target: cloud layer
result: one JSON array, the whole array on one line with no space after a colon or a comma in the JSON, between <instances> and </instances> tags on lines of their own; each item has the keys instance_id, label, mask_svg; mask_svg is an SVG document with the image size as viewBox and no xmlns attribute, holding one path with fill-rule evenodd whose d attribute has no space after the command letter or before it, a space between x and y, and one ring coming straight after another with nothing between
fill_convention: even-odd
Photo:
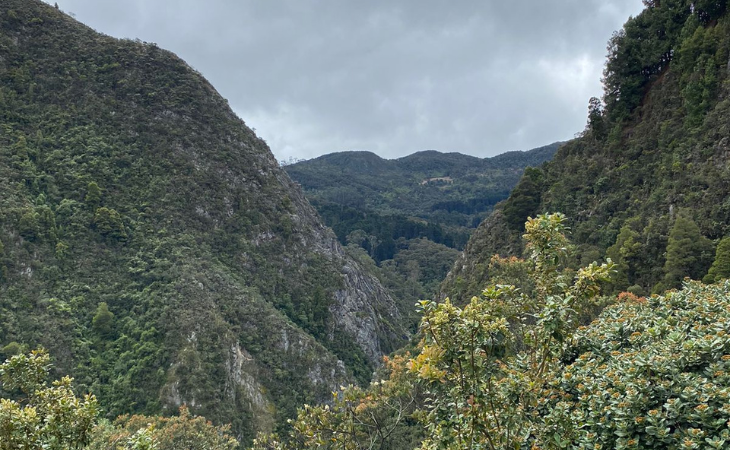
<instances>
[{"instance_id":1,"label":"cloud layer","mask_svg":"<svg viewBox=\"0 0 730 450\"><path fill-rule=\"evenodd\" d=\"M584 127L588 98L601 95L600 79L606 51L605 46L612 32L643 8L640 0L463 0L456 2L429 0L410 1L272 0L58 0L60 8L99 31L116 37L139 38L175 52L209 79L237 113L267 141L278 158L309 158L327 153L346 150L370 150L390 159L426 149L461 152L483 157L518 149L526 149L569 138Z\"/></svg>"}]
</instances>

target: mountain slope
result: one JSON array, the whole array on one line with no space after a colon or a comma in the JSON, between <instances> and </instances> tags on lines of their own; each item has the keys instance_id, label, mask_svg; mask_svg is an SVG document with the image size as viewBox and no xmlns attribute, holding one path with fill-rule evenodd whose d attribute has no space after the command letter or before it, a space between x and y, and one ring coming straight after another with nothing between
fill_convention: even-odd
<instances>
[{"instance_id":1,"label":"mountain slope","mask_svg":"<svg viewBox=\"0 0 730 450\"><path fill-rule=\"evenodd\" d=\"M341 244L347 244L349 252L364 264L373 267L381 280L393 293L402 310L411 312L413 303L419 299L432 297L476 225L490 212L494 204L505 198L527 166L539 164L551 158L560 142L526 152L510 152L491 158L482 159L457 153L446 154L435 151L424 151L394 160L385 160L370 152L345 152L332 154L286 166L285 170L301 185L327 225L333 228ZM415 330L419 318L410 313L409 324Z\"/></svg>"},{"instance_id":2,"label":"mountain slope","mask_svg":"<svg viewBox=\"0 0 730 450\"><path fill-rule=\"evenodd\" d=\"M646 2L648 8L631 20L609 41L609 55L604 74L605 95L602 103L595 98L590 101L588 124L583 136L561 147L554 159L537 170L528 171L507 200L479 227L442 287L443 294L465 298L479 291L489 276L489 259L493 253L521 255L521 226L527 216L549 211L563 211L572 221L573 239L578 245L583 263L610 256L618 265L619 272L612 288L642 294L679 286L682 276L702 277L715 255L711 243L730 233L730 89L730 24L726 1L678 1Z\"/></svg>"},{"instance_id":3,"label":"mountain slope","mask_svg":"<svg viewBox=\"0 0 730 450\"><path fill-rule=\"evenodd\" d=\"M370 152L344 152L331 154L285 166L287 173L303 187L308 197L320 203L330 203L369 210L385 215L396 214L417 217L439 225L471 228L476 218L484 216L496 202L505 198L510 189L516 184L525 167L538 165L551 158L561 143L556 143L526 152L510 152L491 158L481 158L455 153L442 153L435 151L424 151L394 160L385 160Z\"/></svg>"},{"instance_id":4,"label":"mountain slope","mask_svg":"<svg viewBox=\"0 0 730 450\"><path fill-rule=\"evenodd\" d=\"M58 10L36 0L5 0L0 7L0 310L0 346L5 356L18 347L47 346L60 371L74 375L81 388L96 392L108 416L131 412L174 412L181 403L217 422L232 422L238 437L249 438L254 431L273 428L305 401L326 398L334 387L355 379L366 380L382 354L394 350L406 337L396 305L378 281L347 255L285 172L280 169L265 143L238 119L209 83L177 57L153 44L109 38L81 25Z\"/></svg>"}]
</instances>

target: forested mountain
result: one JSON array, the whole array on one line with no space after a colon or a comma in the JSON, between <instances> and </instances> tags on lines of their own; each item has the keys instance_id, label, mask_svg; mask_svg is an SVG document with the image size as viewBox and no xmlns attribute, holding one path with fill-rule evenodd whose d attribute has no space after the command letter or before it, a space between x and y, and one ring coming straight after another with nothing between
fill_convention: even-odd
<instances>
[{"instance_id":1,"label":"forested mountain","mask_svg":"<svg viewBox=\"0 0 730 450\"><path fill-rule=\"evenodd\" d=\"M415 300L432 297L474 229L499 201L503 200L518 181L526 167L539 165L552 157L561 142L524 152L509 152L490 158L479 158L462 154L425 151L394 160L383 159L370 152L344 152L331 154L285 166L286 170L295 181L299 182L326 224L334 230L340 242L366 264L377 264L380 278L391 290L404 308L410 309Z\"/></svg>"},{"instance_id":2,"label":"forested mountain","mask_svg":"<svg viewBox=\"0 0 730 450\"><path fill-rule=\"evenodd\" d=\"M108 418L124 413L174 413L182 403L217 423L231 422L236 435L245 440L258 430L271 430L305 401L323 400L340 384L368 380L382 355L395 349L408 338L395 302L378 281L345 253L332 232L324 226L299 189L277 163L268 148L235 114L205 79L176 56L150 43L114 39L97 33L40 0L2 0L0 8L0 358L41 345L47 349L58 372L75 376L78 391L95 393Z\"/></svg>"},{"instance_id":3,"label":"forested mountain","mask_svg":"<svg viewBox=\"0 0 730 450\"><path fill-rule=\"evenodd\" d=\"M492 158L481 158L455 153L443 153L435 151L422 151L402 158L387 160L369 152L343 152L331 154L285 166L286 170L293 179L302 185L308 197L319 204L331 204L371 211L380 215L397 215L420 218L443 227L460 227L473 228L484 218L495 204L505 198L520 178L525 167L539 165L551 158L561 143L556 143L524 152L508 152ZM453 237L455 246L466 244Z\"/></svg>"},{"instance_id":4,"label":"forested mountain","mask_svg":"<svg viewBox=\"0 0 730 450\"><path fill-rule=\"evenodd\" d=\"M680 286L683 277L713 281L729 274L727 245L716 245L730 234L730 22L725 1L705 0L701 1L671 0L645 2L645 11L630 20L610 40L604 77L605 93L602 100L590 100L588 124L582 136L562 146L552 161L527 172L508 198L479 227L442 288L443 293L464 298L479 292L488 277L491 254L521 255L524 219L540 212L561 211L571 219L572 239L577 244L580 263L610 258L617 264L618 275L610 287L615 291L628 290L640 295Z\"/></svg>"}]
</instances>

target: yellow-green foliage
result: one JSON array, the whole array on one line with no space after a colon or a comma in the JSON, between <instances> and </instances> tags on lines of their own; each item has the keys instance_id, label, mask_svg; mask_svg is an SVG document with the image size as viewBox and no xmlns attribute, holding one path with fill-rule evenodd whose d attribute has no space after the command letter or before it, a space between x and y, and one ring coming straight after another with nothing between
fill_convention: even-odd
<instances>
[{"instance_id":1,"label":"yellow-green foliage","mask_svg":"<svg viewBox=\"0 0 730 450\"><path fill-rule=\"evenodd\" d=\"M179 415L173 417L147 416L139 415L119 417L113 425L107 422L103 422L94 430L91 443L85 450L229 450L238 449L238 441L231 436L229 426L215 426L203 417L191 415L187 407L183 405L179 411Z\"/></svg>"},{"instance_id":2,"label":"yellow-green foliage","mask_svg":"<svg viewBox=\"0 0 730 450\"><path fill-rule=\"evenodd\" d=\"M730 237L725 237L720 242L717 247L714 261L712 265L703 281L710 283L730 278Z\"/></svg>"},{"instance_id":3,"label":"yellow-green foliage","mask_svg":"<svg viewBox=\"0 0 730 450\"><path fill-rule=\"evenodd\" d=\"M0 450L15 450L19 449L36 450L66 450L83 448L87 444L98 413L97 401L93 395L86 395L83 399L77 398L71 387L72 379L67 376L48 385L47 380L50 368L48 352L37 350L28 355L22 354L13 356L0 366L0 379L3 396L0 400Z\"/></svg>"},{"instance_id":4,"label":"yellow-green foliage","mask_svg":"<svg viewBox=\"0 0 730 450\"><path fill-rule=\"evenodd\" d=\"M360 450L377 448L394 450L404 448L411 448L423 437L419 427L414 426L417 406L421 404L420 391L417 381L409 372L406 366L410 354L384 358L385 366L384 379L375 381L366 389L355 386L342 386L339 392L334 392L331 404L313 406L307 405L300 409L295 420L290 421L291 429L288 434L281 437L271 434L258 436L251 450L293 450L316 449Z\"/></svg>"},{"instance_id":5,"label":"yellow-green foliage","mask_svg":"<svg viewBox=\"0 0 730 450\"><path fill-rule=\"evenodd\" d=\"M533 292L526 293L511 285L491 286L462 309L447 300L440 304L427 301L420 302L423 309L421 353L411 361L411 369L425 384L429 398L425 423L429 438L422 443L422 449L525 448L554 441L551 428L542 416L541 405L547 395L549 383L562 369L561 359L565 342L569 342L578 322L578 311L597 298L599 282L607 280L612 269L612 263L601 265L592 264L574 273L562 268L561 263L567 255L569 246L565 234L565 217L559 213L528 220L525 226L529 256L527 269L535 285Z\"/></svg>"},{"instance_id":6,"label":"yellow-green foliage","mask_svg":"<svg viewBox=\"0 0 730 450\"><path fill-rule=\"evenodd\" d=\"M283 441L274 436L260 437L255 450L285 450L294 448L401 448L376 433L381 425L393 423L392 419L401 415L376 415L375 412L402 410L402 399L414 401L421 411L411 415L420 419L427 438L420 443L422 449L726 449L730 445L730 280L708 286L691 281L681 289L647 299L625 292L588 326L578 326L581 311L598 299L598 286L608 278L613 266L593 264L573 272L562 268L569 245L563 234L565 217L559 214L541 216L526 223L528 260L493 258L492 264L503 275L512 274L530 289L523 291L511 285L490 286L463 308L448 301L420 302L423 310L421 352L407 363L412 377L393 370L388 380L374 384L367 390L347 388L336 394L332 406L308 406L299 411L293 430ZM372 420L387 416L392 422Z\"/></svg>"}]
</instances>

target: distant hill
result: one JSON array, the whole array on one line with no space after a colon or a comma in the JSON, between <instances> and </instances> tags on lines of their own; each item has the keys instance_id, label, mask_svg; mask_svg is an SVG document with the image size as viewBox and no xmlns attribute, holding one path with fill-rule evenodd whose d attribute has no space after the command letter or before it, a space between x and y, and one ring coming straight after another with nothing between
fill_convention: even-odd
<instances>
[{"instance_id":1,"label":"distant hill","mask_svg":"<svg viewBox=\"0 0 730 450\"><path fill-rule=\"evenodd\" d=\"M424 151L394 160L383 159L370 152L343 152L331 154L285 166L287 173L301 185L310 199L320 204L329 203L371 211L384 215L402 215L416 217L441 226L472 228L489 212L494 204L505 198L519 179L526 166L538 166L551 158L561 143L556 143L525 152L510 152L491 158L481 158L455 153L443 153L435 151Z\"/></svg>"},{"instance_id":2,"label":"distant hill","mask_svg":"<svg viewBox=\"0 0 730 450\"><path fill-rule=\"evenodd\" d=\"M466 243L472 231L497 203L505 198L520 178L526 167L539 165L551 158L561 143L556 143L525 152L510 152L491 158L479 158L462 154L422 151L399 159L387 160L369 152L339 152L284 166L291 177L302 186L307 197L317 209L326 224L334 230L341 244L346 245L350 253L379 274L379 278L394 294L414 330L417 321L412 306L415 300L431 297Z\"/></svg>"},{"instance_id":3,"label":"distant hill","mask_svg":"<svg viewBox=\"0 0 730 450\"><path fill-rule=\"evenodd\" d=\"M146 42L114 39L97 33L39 0L3 0L0 9L0 358L41 345L48 349L58 372L75 376L78 390L95 392L107 418L124 413L175 413L182 403L217 423L232 423L235 434L246 442L257 431L273 430L304 403L326 400L342 384L368 381L381 356L399 347L408 337L395 301L372 274L347 254L261 140L232 111L212 86L198 73L173 54Z\"/></svg>"},{"instance_id":4,"label":"distant hill","mask_svg":"<svg viewBox=\"0 0 730 450\"><path fill-rule=\"evenodd\" d=\"M493 214L479 226L442 288L443 294L464 299L482 290L489 277L489 258L494 254L522 255L521 233L525 218L543 212L564 212L572 222L572 240L578 244L581 263L610 258L617 263L618 273L610 291L628 290L640 295L678 287L684 277L714 281L719 273L728 274L727 255L715 254L716 243L730 235L730 51L730 22L726 2L647 2L643 13L629 20L611 39L604 77L605 92L603 100L590 100L588 124L582 136L559 149L554 159L538 169L528 170L507 200L497 206ZM714 260L717 264L709 277L705 276Z\"/></svg>"}]
</instances>

